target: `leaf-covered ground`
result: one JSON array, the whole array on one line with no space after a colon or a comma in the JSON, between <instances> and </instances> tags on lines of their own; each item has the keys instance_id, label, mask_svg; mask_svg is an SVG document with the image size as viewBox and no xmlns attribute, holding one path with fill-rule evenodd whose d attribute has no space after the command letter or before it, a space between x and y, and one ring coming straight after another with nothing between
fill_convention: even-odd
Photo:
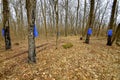
<instances>
[{"instance_id":1,"label":"leaf-covered ground","mask_svg":"<svg viewBox=\"0 0 120 80\"><path fill-rule=\"evenodd\" d=\"M100 39L92 38L92 39L89 45L84 43L83 44L84 40L79 41L79 37L76 37L70 36L66 38L65 37L61 37L59 40L59 45L57 51L55 48L55 40L52 38L51 37L47 43L46 41L41 39L37 39L36 41L37 63L35 64L28 64L27 62L28 44L27 40L19 41L14 41L11 50L7 51L4 50L4 44L1 43L0 46L0 80L120 80L120 47L116 46L115 43L112 47L106 46L106 39L104 38L98 38ZM69 42L73 44L73 47L68 49L65 49L61 46L66 43Z\"/></svg>"}]
</instances>

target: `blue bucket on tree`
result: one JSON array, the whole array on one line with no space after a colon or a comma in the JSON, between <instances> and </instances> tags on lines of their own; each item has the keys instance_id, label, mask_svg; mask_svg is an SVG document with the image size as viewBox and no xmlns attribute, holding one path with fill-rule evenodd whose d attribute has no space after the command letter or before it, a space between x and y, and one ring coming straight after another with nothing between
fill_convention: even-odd
<instances>
[{"instance_id":1,"label":"blue bucket on tree","mask_svg":"<svg viewBox=\"0 0 120 80\"><path fill-rule=\"evenodd\" d=\"M88 35L91 35L92 33L92 29L90 27L87 32Z\"/></svg>"},{"instance_id":2,"label":"blue bucket on tree","mask_svg":"<svg viewBox=\"0 0 120 80\"><path fill-rule=\"evenodd\" d=\"M5 34L5 29L3 27L2 31L2 35L4 38Z\"/></svg>"},{"instance_id":3,"label":"blue bucket on tree","mask_svg":"<svg viewBox=\"0 0 120 80\"><path fill-rule=\"evenodd\" d=\"M108 36L112 36L113 32L112 28L111 30L110 28L107 33Z\"/></svg>"},{"instance_id":4,"label":"blue bucket on tree","mask_svg":"<svg viewBox=\"0 0 120 80\"><path fill-rule=\"evenodd\" d=\"M34 37L38 37L38 33L36 25L34 25Z\"/></svg>"}]
</instances>

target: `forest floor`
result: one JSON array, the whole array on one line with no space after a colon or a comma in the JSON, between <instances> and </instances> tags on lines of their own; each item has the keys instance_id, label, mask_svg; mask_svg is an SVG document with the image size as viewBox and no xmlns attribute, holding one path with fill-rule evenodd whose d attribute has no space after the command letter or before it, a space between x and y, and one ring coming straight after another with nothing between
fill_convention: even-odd
<instances>
[{"instance_id":1,"label":"forest floor","mask_svg":"<svg viewBox=\"0 0 120 80\"><path fill-rule=\"evenodd\" d=\"M12 49L7 51L5 51L4 46L4 44L0 43L0 80L120 80L120 47L119 47L114 44L110 47L111 46L106 46L106 38L101 38L97 39L95 38L91 38L90 44L86 44L82 42L84 42L84 40L79 41L79 37L75 36L71 36L67 37L61 37L59 40L59 45L57 51L55 48L55 40L54 38L50 38L48 42L39 38L36 39L37 64L28 64L27 61L28 48L28 44L27 40L15 41L12 42ZM72 47L68 49L65 49L61 46L66 43L69 42L73 44L73 47Z\"/></svg>"}]
</instances>

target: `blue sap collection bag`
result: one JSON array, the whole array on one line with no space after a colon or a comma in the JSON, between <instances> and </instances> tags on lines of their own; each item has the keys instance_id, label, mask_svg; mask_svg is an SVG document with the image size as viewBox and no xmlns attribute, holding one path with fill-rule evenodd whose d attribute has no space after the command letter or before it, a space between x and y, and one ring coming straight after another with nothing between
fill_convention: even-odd
<instances>
[{"instance_id":1,"label":"blue sap collection bag","mask_svg":"<svg viewBox=\"0 0 120 80\"><path fill-rule=\"evenodd\" d=\"M3 29L2 29L2 34L3 38L5 34L5 30Z\"/></svg>"},{"instance_id":2,"label":"blue sap collection bag","mask_svg":"<svg viewBox=\"0 0 120 80\"><path fill-rule=\"evenodd\" d=\"M109 29L107 33L108 36L112 36L113 32L112 29Z\"/></svg>"},{"instance_id":3,"label":"blue sap collection bag","mask_svg":"<svg viewBox=\"0 0 120 80\"><path fill-rule=\"evenodd\" d=\"M34 37L38 37L38 32L35 24L34 26Z\"/></svg>"},{"instance_id":4,"label":"blue sap collection bag","mask_svg":"<svg viewBox=\"0 0 120 80\"><path fill-rule=\"evenodd\" d=\"M87 32L88 35L91 35L92 33L92 29L90 27Z\"/></svg>"}]
</instances>

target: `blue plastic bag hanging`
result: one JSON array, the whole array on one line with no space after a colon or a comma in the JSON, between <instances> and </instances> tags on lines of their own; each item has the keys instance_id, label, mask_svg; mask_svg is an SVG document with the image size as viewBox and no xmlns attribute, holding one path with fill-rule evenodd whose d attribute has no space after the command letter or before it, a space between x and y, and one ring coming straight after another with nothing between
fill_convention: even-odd
<instances>
[{"instance_id":1,"label":"blue plastic bag hanging","mask_svg":"<svg viewBox=\"0 0 120 80\"><path fill-rule=\"evenodd\" d=\"M6 30L2 29L2 34L3 38L5 35L5 31Z\"/></svg>"},{"instance_id":2,"label":"blue plastic bag hanging","mask_svg":"<svg viewBox=\"0 0 120 80\"><path fill-rule=\"evenodd\" d=\"M91 35L92 33L92 29L90 27L87 32L88 35Z\"/></svg>"},{"instance_id":3,"label":"blue plastic bag hanging","mask_svg":"<svg viewBox=\"0 0 120 80\"><path fill-rule=\"evenodd\" d=\"M112 29L109 29L107 33L108 36L112 36L112 32L113 33Z\"/></svg>"},{"instance_id":4,"label":"blue plastic bag hanging","mask_svg":"<svg viewBox=\"0 0 120 80\"><path fill-rule=\"evenodd\" d=\"M34 26L34 37L38 37L38 33L35 23Z\"/></svg>"}]
</instances>

